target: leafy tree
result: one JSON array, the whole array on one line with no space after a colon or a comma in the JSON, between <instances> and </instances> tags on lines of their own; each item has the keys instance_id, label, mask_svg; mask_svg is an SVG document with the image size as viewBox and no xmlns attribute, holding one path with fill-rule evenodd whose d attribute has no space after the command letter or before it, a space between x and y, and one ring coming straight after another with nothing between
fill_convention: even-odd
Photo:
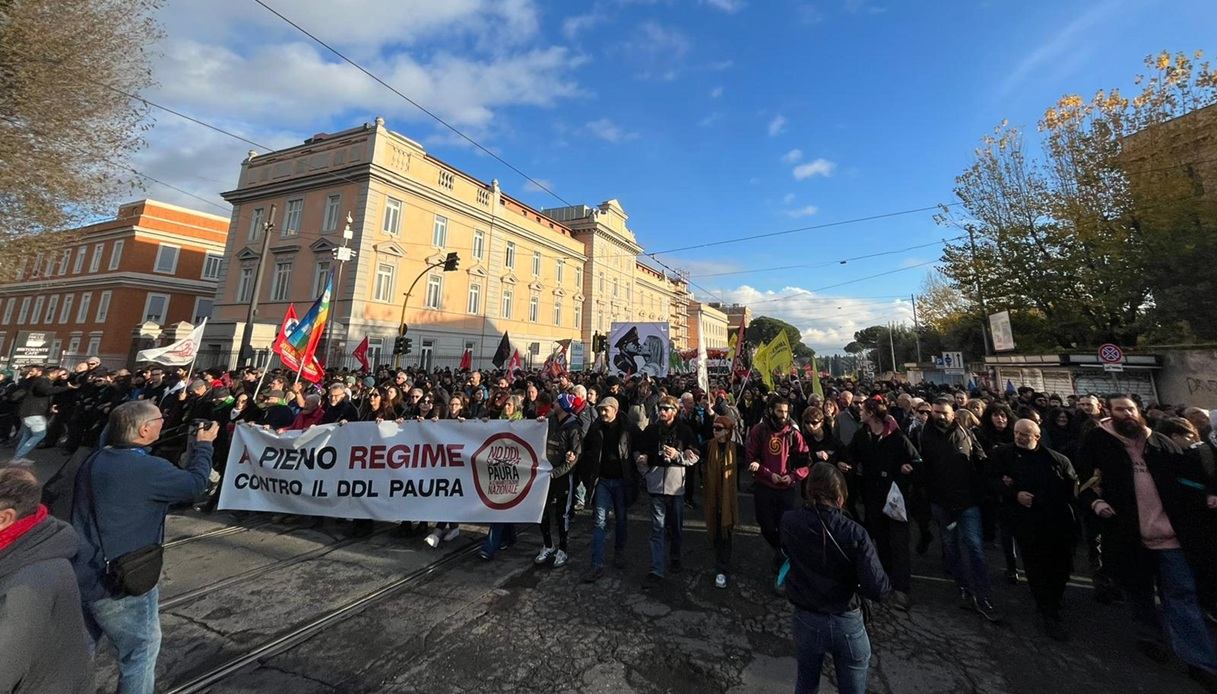
<instances>
[{"instance_id":1,"label":"leafy tree","mask_svg":"<svg viewBox=\"0 0 1217 694\"><path fill-rule=\"evenodd\" d=\"M759 345L764 342L768 342L775 338L780 332L786 332L795 358L809 359L815 356L815 351L803 344L800 331L794 326L779 319L765 316L760 316L751 320L746 331L746 339L754 345Z\"/></svg>"},{"instance_id":2,"label":"leafy tree","mask_svg":"<svg viewBox=\"0 0 1217 694\"><path fill-rule=\"evenodd\" d=\"M152 83L147 51L161 35L154 14L161 0L0 0L0 217L8 221L0 231L0 253L7 260L0 265L0 282L14 277L18 258L65 244L63 236L42 233L75 226L99 214L120 194L130 194L129 156L140 147L147 106L128 98Z\"/></svg>"}]
</instances>

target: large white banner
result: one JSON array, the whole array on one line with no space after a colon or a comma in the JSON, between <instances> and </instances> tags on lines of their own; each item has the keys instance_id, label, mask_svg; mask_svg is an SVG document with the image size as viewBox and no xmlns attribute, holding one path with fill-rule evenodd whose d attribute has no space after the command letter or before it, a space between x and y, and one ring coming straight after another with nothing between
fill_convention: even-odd
<instances>
[{"instance_id":1,"label":"large white banner","mask_svg":"<svg viewBox=\"0 0 1217 694\"><path fill-rule=\"evenodd\" d=\"M276 433L246 424L236 427L220 493L219 508L391 521L474 522L539 522L550 483L551 466L544 457L547 423L533 420L509 421L448 421L365 422L316 426L302 432Z\"/></svg>"},{"instance_id":2,"label":"large white banner","mask_svg":"<svg viewBox=\"0 0 1217 694\"><path fill-rule=\"evenodd\" d=\"M641 373L657 377L664 377L668 376L670 343L669 334L669 324L664 322L624 323L612 322L608 340L609 363L613 372L621 376L626 376Z\"/></svg>"}]
</instances>

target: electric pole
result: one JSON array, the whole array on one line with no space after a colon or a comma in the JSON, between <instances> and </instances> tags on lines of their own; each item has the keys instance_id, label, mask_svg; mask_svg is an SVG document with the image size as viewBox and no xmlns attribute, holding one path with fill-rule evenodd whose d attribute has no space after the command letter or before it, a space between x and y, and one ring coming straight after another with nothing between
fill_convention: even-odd
<instances>
[{"instance_id":1,"label":"electric pole","mask_svg":"<svg viewBox=\"0 0 1217 694\"><path fill-rule=\"evenodd\" d=\"M252 365L254 355L252 345L253 324L257 314L264 264L269 251L271 235L273 231L276 207L273 203L270 208L269 219L263 224L263 245L254 272L252 294L242 335L238 358L239 366Z\"/></svg>"}]
</instances>

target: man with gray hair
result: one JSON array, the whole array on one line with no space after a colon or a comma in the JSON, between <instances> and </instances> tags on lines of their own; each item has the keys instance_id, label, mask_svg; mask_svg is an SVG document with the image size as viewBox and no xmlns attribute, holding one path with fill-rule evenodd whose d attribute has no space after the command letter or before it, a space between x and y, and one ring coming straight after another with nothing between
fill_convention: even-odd
<instances>
[{"instance_id":1,"label":"man with gray hair","mask_svg":"<svg viewBox=\"0 0 1217 694\"><path fill-rule=\"evenodd\" d=\"M0 604L3 616L0 622L0 692L13 693L62 692L77 694L91 690L91 664L83 637L84 631L77 586L70 561L77 551L78 539L71 526L48 514L47 508L39 503L40 489L37 479L27 468L0 468Z\"/></svg>"},{"instance_id":2,"label":"man with gray hair","mask_svg":"<svg viewBox=\"0 0 1217 694\"><path fill-rule=\"evenodd\" d=\"M161 642L157 586L137 595L113 579L107 566L124 556L162 543L165 516L171 504L193 501L207 490L214 441L220 427L213 421L205 428L191 430L186 467L181 470L168 460L151 455L148 448L159 439L165 417L150 401L129 401L111 411L108 428L109 439L80 468L75 481L72 524L82 543L73 561L89 632L95 641L104 635L111 640L119 654L119 692L151 694L154 690L155 665Z\"/></svg>"}]
</instances>

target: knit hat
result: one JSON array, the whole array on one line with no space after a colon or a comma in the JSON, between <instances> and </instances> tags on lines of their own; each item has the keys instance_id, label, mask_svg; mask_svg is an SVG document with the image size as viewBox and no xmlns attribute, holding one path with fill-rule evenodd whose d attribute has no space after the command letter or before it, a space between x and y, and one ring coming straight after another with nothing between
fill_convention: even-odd
<instances>
[{"instance_id":1,"label":"knit hat","mask_svg":"<svg viewBox=\"0 0 1217 694\"><path fill-rule=\"evenodd\" d=\"M735 419L727 415L719 415L714 418L714 424L723 426L732 431L736 425Z\"/></svg>"},{"instance_id":2,"label":"knit hat","mask_svg":"<svg viewBox=\"0 0 1217 694\"><path fill-rule=\"evenodd\" d=\"M563 393L557 397L557 405L565 412L569 414L579 414L584 408L586 404L584 399L575 395L567 393Z\"/></svg>"},{"instance_id":3,"label":"knit hat","mask_svg":"<svg viewBox=\"0 0 1217 694\"><path fill-rule=\"evenodd\" d=\"M267 409L264 419L264 423L273 429L283 429L291 426L295 418L290 408L284 405L276 405Z\"/></svg>"}]
</instances>

